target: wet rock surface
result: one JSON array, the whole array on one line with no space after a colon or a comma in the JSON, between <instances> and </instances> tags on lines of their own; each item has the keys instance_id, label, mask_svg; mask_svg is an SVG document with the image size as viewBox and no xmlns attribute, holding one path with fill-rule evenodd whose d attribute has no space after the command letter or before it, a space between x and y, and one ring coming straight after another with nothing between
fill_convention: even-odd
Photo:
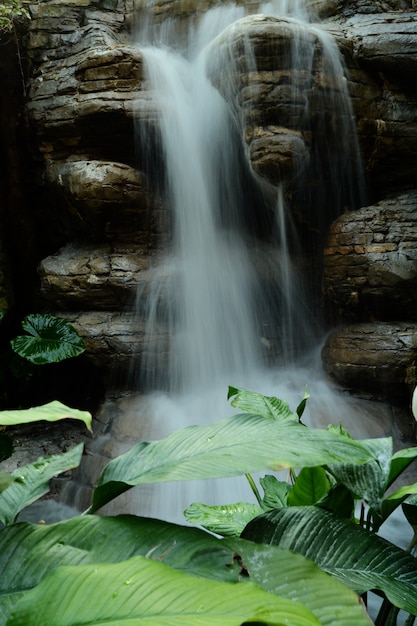
<instances>
[{"instance_id":1,"label":"wet rock surface","mask_svg":"<svg viewBox=\"0 0 417 626\"><path fill-rule=\"evenodd\" d=\"M353 212L345 213L332 224L324 252L324 290L327 297L336 305L341 316L347 319L368 321L373 320L417 320L417 292L415 288L417 281L417 192L413 191L394 198L383 200L376 204Z\"/></svg>"},{"instance_id":2,"label":"wet rock surface","mask_svg":"<svg viewBox=\"0 0 417 626\"><path fill-rule=\"evenodd\" d=\"M322 351L324 365L329 374L341 384L354 390L359 389L386 399L393 398L403 402L405 398L409 399L416 380L417 338L417 324L409 322L372 322L374 323L353 324L331 332Z\"/></svg>"}]
</instances>

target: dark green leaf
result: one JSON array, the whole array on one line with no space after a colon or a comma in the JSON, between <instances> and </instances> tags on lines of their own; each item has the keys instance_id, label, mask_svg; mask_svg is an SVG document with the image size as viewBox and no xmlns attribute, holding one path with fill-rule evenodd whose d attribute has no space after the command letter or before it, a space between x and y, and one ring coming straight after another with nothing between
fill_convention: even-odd
<instances>
[{"instance_id":1,"label":"dark green leaf","mask_svg":"<svg viewBox=\"0 0 417 626\"><path fill-rule=\"evenodd\" d=\"M296 410L296 412L300 420L304 412L308 398L310 397L307 391L305 391L304 396L302 400L299 404Z\"/></svg>"},{"instance_id":2,"label":"dark green leaf","mask_svg":"<svg viewBox=\"0 0 417 626\"><path fill-rule=\"evenodd\" d=\"M330 490L317 504L322 508L331 511L340 517L347 519L353 519L355 503L351 493L349 489L343 485L335 484Z\"/></svg>"},{"instance_id":3,"label":"dark green leaf","mask_svg":"<svg viewBox=\"0 0 417 626\"><path fill-rule=\"evenodd\" d=\"M394 510L410 496L417 494L417 482L416 484L405 486L400 488L385 499L382 503L382 516L384 520L388 518Z\"/></svg>"},{"instance_id":4,"label":"dark green leaf","mask_svg":"<svg viewBox=\"0 0 417 626\"><path fill-rule=\"evenodd\" d=\"M355 524L317 507L290 507L265 513L249 523L241 536L254 541L273 544L299 553L312 560L321 568L360 594L370 590L378 590L384 592L393 605L417 616L417 560L405 551Z\"/></svg>"},{"instance_id":5,"label":"dark green leaf","mask_svg":"<svg viewBox=\"0 0 417 626\"><path fill-rule=\"evenodd\" d=\"M417 526L417 495L413 495L406 499L402 504L402 508L405 516L407 520L416 532Z\"/></svg>"},{"instance_id":6,"label":"dark green leaf","mask_svg":"<svg viewBox=\"0 0 417 626\"><path fill-rule=\"evenodd\" d=\"M29 334L19 336L10 342L14 351L22 357L37 365L57 362L80 355L85 349L84 341L78 334L70 323L63 319L49 315L31 314L26 317L22 323L23 329Z\"/></svg>"},{"instance_id":7,"label":"dark green leaf","mask_svg":"<svg viewBox=\"0 0 417 626\"><path fill-rule=\"evenodd\" d=\"M390 487L392 484L400 475L417 457L417 447L413 447L411 448L406 448L398 451L392 456L391 461L390 467L389 474L386 487Z\"/></svg>"}]
</instances>

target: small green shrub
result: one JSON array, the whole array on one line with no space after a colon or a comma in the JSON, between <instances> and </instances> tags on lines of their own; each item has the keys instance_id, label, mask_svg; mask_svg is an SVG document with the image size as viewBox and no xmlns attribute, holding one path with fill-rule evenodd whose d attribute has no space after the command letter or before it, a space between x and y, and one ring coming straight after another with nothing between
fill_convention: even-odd
<instances>
[{"instance_id":1,"label":"small green shrub","mask_svg":"<svg viewBox=\"0 0 417 626\"><path fill-rule=\"evenodd\" d=\"M417 457L417 448L413 447L393 453L391 438L354 441L340 425L325 430L307 428L301 421L306 396L295 412L282 400L231 387L229 395L239 414L208 426L192 426L173 433L160 441L142 442L108 464L101 473L89 510L83 515L46 527L26 523L12 524L18 507L18 486L13 481L0 494L0 510L7 527L0 532L0 626L39 626L52 620L56 626L108 623L179 624L186 626L241 626L248 623L295 626L366 626L370 621L357 597L372 589L385 598L376 625L395 625L400 608L410 613L407 624L412 624L417 613L417 560L413 555L415 537L408 552L377 536L378 528L401 504L412 528L416 530L417 483L393 490L393 483ZM185 512L189 519L210 531L129 515L93 516L105 504L136 485L168 481L215 478L246 475L259 504L242 503L210 507L196 503ZM273 471L259 480L259 488L249 472ZM290 480L284 481L274 472L286 469ZM362 511L358 520L354 514L360 501ZM14 495L12 507L7 500L8 492ZM30 472L25 479L29 484L34 479Z\"/></svg>"},{"instance_id":2,"label":"small green shrub","mask_svg":"<svg viewBox=\"0 0 417 626\"><path fill-rule=\"evenodd\" d=\"M0 34L3 32L8 32L13 30L13 25L15 20L21 18L31 19L28 10L24 7L29 4L23 0L3 0L0 4Z\"/></svg>"}]
</instances>

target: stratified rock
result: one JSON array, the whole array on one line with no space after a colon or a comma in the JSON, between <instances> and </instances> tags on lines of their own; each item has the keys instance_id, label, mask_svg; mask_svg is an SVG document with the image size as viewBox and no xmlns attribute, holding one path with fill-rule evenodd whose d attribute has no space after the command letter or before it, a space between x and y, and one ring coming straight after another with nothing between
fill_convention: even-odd
<instances>
[{"instance_id":1,"label":"stratified rock","mask_svg":"<svg viewBox=\"0 0 417 626\"><path fill-rule=\"evenodd\" d=\"M142 245L145 251L156 247L160 228L161 211L157 203L156 195L150 191L148 183L144 174L126 164L93 160L78 160L48 166L47 175L52 190L63 199L62 204L68 209L61 213L63 223L73 221L73 228L96 240L123 240ZM60 216L55 216L55 220L59 221Z\"/></svg>"},{"instance_id":2,"label":"stratified rock","mask_svg":"<svg viewBox=\"0 0 417 626\"><path fill-rule=\"evenodd\" d=\"M335 37L349 69L348 80L366 172L369 182L380 198L388 188L415 185L415 173L417 166L417 95L414 87L417 76L417 12L408 10L397 11L362 16L354 12L346 22L330 23L326 25ZM397 8L405 9L398 4Z\"/></svg>"},{"instance_id":3,"label":"stratified rock","mask_svg":"<svg viewBox=\"0 0 417 626\"><path fill-rule=\"evenodd\" d=\"M42 294L45 300L54 306L66 310L88 310L119 311L124 307L131 307L135 299L136 291L142 286L147 287L149 280L148 269L150 265L150 258L141 247L130 245L103 245L99 247L70 245L43 260L39 267Z\"/></svg>"},{"instance_id":4,"label":"stratified rock","mask_svg":"<svg viewBox=\"0 0 417 626\"><path fill-rule=\"evenodd\" d=\"M343 386L352 390L371 393L379 397L393 397L405 404L409 398L409 388L414 386L417 382L417 370L415 365L417 357L417 323L383 323L357 324L336 330L330 334L322 351L323 362L326 370L330 376Z\"/></svg>"},{"instance_id":5,"label":"stratified rock","mask_svg":"<svg viewBox=\"0 0 417 626\"><path fill-rule=\"evenodd\" d=\"M165 372L167 366L169 350L169 339L166 326L162 325L156 325L150 330L143 319L133 311L122 312L100 311L65 311L58 314L70 322L83 339L86 347L85 358L89 363L105 374L107 380L123 380L124 385L131 383L137 384L139 377L152 376L155 380Z\"/></svg>"},{"instance_id":6,"label":"stratified rock","mask_svg":"<svg viewBox=\"0 0 417 626\"><path fill-rule=\"evenodd\" d=\"M331 302L335 304L340 315L346 319L417 320L417 190L341 216L332 224L324 254L324 293Z\"/></svg>"}]
</instances>

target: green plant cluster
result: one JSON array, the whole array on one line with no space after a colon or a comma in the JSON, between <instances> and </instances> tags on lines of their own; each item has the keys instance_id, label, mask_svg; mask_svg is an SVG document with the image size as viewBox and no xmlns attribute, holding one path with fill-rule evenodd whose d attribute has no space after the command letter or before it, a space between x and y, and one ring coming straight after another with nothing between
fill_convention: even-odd
<instances>
[{"instance_id":1,"label":"green plant cluster","mask_svg":"<svg viewBox=\"0 0 417 626\"><path fill-rule=\"evenodd\" d=\"M416 483L394 490L393 483L417 457L417 447L393 453L391 438L354 441L341 426L320 430L306 427L301 421L307 395L294 412L284 400L230 387L229 397L238 414L207 426L192 426L175 432L160 441L141 442L111 462L102 470L88 511L69 520L47 526L15 521L19 512L43 493L49 474L77 463L81 453L79 445L66 459L40 459L32 466L19 469L0 489L0 519L6 527L0 533L0 626L63 626L113 624L120 626L157 624L164 626L240 626L251 623L279 626L369 626L370 620L360 599L372 590L385 598L375 625L393 626L401 609L409 614L406 623L412 625L417 614L417 560L413 554L417 527ZM130 515L98 516L99 509L133 486L170 481L227 477L246 474L258 504L238 503L210 507L194 502L185 513L187 518L204 529ZM408 551L377 536L378 527L401 505L415 535ZM0 424L15 423L22 419L43 419L44 406L23 413L0 412ZM257 485L252 473L267 470ZM289 480L280 480L282 469L288 472ZM88 417L73 415L89 425ZM73 409L59 409L70 417ZM356 519L359 501L361 513Z\"/></svg>"},{"instance_id":2,"label":"green plant cluster","mask_svg":"<svg viewBox=\"0 0 417 626\"><path fill-rule=\"evenodd\" d=\"M14 21L19 18L25 17L23 18L31 19L28 11L25 7L26 2L23 0L3 0L0 4L0 34L3 32L8 32L13 30Z\"/></svg>"}]
</instances>

